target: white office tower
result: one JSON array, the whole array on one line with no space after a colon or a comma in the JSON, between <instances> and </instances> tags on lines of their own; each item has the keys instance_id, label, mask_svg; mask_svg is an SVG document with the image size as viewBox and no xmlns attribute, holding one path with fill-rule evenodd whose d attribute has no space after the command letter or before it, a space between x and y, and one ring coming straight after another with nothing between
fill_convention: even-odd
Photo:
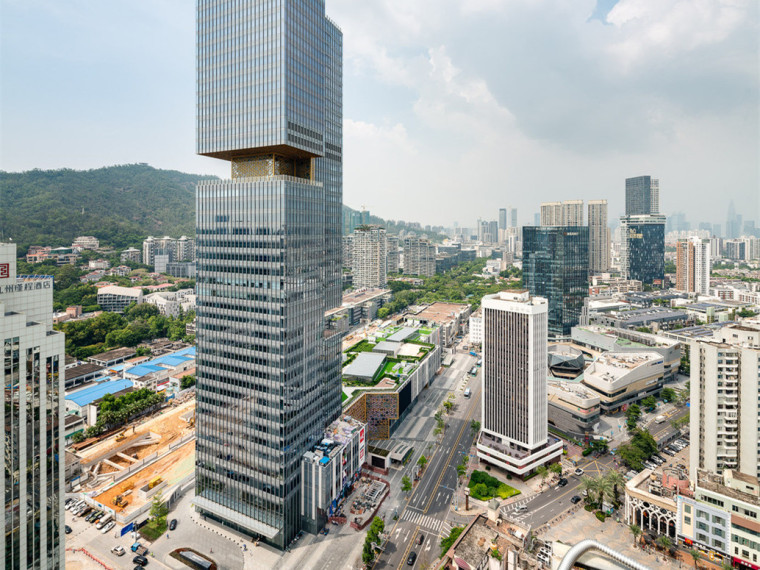
<instances>
[{"instance_id":1,"label":"white office tower","mask_svg":"<svg viewBox=\"0 0 760 570\"><path fill-rule=\"evenodd\" d=\"M753 327L742 324L723 327L715 333L713 339L692 342L690 346L691 385L691 455L690 459L691 477L696 480L697 470L704 470L719 474L728 468L755 477L760 477L760 327Z\"/></svg>"},{"instance_id":2,"label":"white office tower","mask_svg":"<svg viewBox=\"0 0 760 570\"><path fill-rule=\"evenodd\" d=\"M352 270L354 288L384 288L387 283L387 242L385 229L377 226L360 226L354 230L353 239Z\"/></svg>"},{"instance_id":3,"label":"white office tower","mask_svg":"<svg viewBox=\"0 0 760 570\"><path fill-rule=\"evenodd\" d=\"M478 457L513 474L523 477L533 472L538 466L557 461L561 458L563 447L561 440L548 435L547 420L548 409L546 375L547 365L548 301L540 297L531 297L527 291L509 291L483 297L482 305L483 323L482 428L477 444Z\"/></svg>"},{"instance_id":4,"label":"white office tower","mask_svg":"<svg viewBox=\"0 0 760 570\"><path fill-rule=\"evenodd\" d=\"M2 447L5 468L0 490L5 499L4 539L0 544L0 558L5 561L5 568L10 570L31 568L60 569L64 567L63 500L64 463L63 412L65 341L64 334L53 330L53 276L18 276L16 272L16 243L0 243L0 347L4 364L0 369L0 380L4 387L4 400L1 415L5 432Z\"/></svg>"}]
</instances>

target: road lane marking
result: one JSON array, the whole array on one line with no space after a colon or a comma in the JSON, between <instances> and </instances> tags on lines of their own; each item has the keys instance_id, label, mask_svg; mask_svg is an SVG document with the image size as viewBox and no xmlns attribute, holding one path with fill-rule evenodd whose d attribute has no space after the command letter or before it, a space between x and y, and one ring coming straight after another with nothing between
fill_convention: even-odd
<instances>
[{"instance_id":1,"label":"road lane marking","mask_svg":"<svg viewBox=\"0 0 760 570\"><path fill-rule=\"evenodd\" d=\"M478 403L481 396L480 391L475 399L474 398L470 406L470 411L464 421L461 429L456 441L449 454L445 465L435 486L436 489L440 484L446 472L446 468L447 468L458 449L459 443L466 429L469 428L468 422L474 412L478 407ZM424 513L428 511L433 499L432 495L430 500L424 510Z\"/></svg>"}]
</instances>

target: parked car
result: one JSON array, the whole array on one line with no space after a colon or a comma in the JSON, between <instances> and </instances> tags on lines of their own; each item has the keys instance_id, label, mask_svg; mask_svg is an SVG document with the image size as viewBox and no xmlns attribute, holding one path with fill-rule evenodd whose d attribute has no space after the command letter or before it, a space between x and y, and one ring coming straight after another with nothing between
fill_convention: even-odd
<instances>
[{"instance_id":1,"label":"parked car","mask_svg":"<svg viewBox=\"0 0 760 570\"><path fill-rule=\"evenodd\" d=\"M560 478L558 483L558 487L563 487L567 485L568 484L568 480L565 478Z\"/></svg>"},{"instance_id":2,"label":"parked car","mask_svg":"<svg viewBox=\"0 0 760 570\"><path fill-rule=\"evenodd\" d=\"M138 556L133 557L133 563L138 565L141 566L146 566L148 563L148 559L145 557L141 555L136 555Z\"/></svg>"},{"instance_id":3,"label":"parked car","mask_svg":"<svg viewBox=\"0 0 760 570\"><path fill-rule=\"evenodd\" d=\"M125 548L121 545L117 545L111 549L111 552L117 555L118 556L123 556L126 552Z\"/></svg>"},{"instance_id":4,"label":"parked car","mask_svg":"<svg viewBox=\"0 0 760 570\"><path fill-rule=\"evenodd\" d=\"M572 504L576 504L582 500L580 496L576 495L571 498L571 502Z\"/></svg>"},{"instance_id":5,"label":"parked car","mask_svg":"<svg viewBox=\"0 0 760 570\"><path fill-rule=\"evenodd\" d=\"M664 449L663 452L664 453L672 457L673 457L677 454L675 452L669 449Z\"/></svg>"},{"instance_id":6,"label":"parked car","mask_svg":"<svg viewBox=\"0 0 760 570\"><path fill-rule=\"evenodd\" d=\"M416 552L412 551L409 555L407 559L407 565L412 566L415 564L416 559L417 555Z\"/></svg>"},{"instance_id":7,"label":"parked car","mask_svg":"<svg viewBox=\"0 0 760 570\"><path fill-rule=\"evenodd\" d=\"M101 530L101 534L105 534L112 529L115 525L115 521L109 521Z\"/></svg>"},{"instance_id":8,"label":"parked car","mask_svg":"<svg viewBox=\"0 0 760 570\"><path fill-rule=\"evenodd\" d=\"M177 519L172 519L169 524L169 530L173 531L174 530L176 529L177 525Z\"/></svg>"},{"instance_id":9,"label":"parked car","mask_svg":"<svg viewBox=\"0 0 760 570\"><path fill-rule=\"evenodd\" d=\"M70 534L72 531L71 527L67 525L65 525L65 534Z\"/></svg>"}]
</instances>

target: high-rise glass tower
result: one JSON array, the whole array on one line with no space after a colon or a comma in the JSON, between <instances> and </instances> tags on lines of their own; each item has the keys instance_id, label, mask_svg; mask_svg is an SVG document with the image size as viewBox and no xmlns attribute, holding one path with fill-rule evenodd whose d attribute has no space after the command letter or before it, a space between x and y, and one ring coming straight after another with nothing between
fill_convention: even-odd
<instances>
[{"instance_id":1,"label":"high-rise glass tower","mask_svg":"<svg viewBox=\"0 0 760 570\"><path fill-rule=\"evenodd\" d=\"M628 178L625 182L625 216L640 215L659 214L659 180L655 179L650 176L638 176L640 177Z\"/></svg>"},{"instance_id":2,"label":"high-rise glass tower","mask_svg":"<svg viewBox=\"0 0 760 570\"><path fill-rule=\"evenodd\" d=\"M584 300L588 295L589 251L589 229L585 226L562 226L544 227L523 227L523 273L525 287L534 295L548 299L548 334L553 337L566 337L570 335L571 328L579 323Z\"/></svg>"},{"instance_id":3,"label":"high-rise glass tower","mask_svg":"<svg viewBox=\"0 0 760 570\"><path fill-rule=\"evenodd\" d=\"M322 437L325 426L340 415L340 336L325 327L324 311L341 303L342 149L342 33L325 15L324 0L197 0L197 153L231 162L231 179L202 182L197 187L197 433L196 506L204 515L251 535L257 535L282 549L300 529L300 456Z\"/></svg>"},{"instance_id":4,"label":"high-rise glass tower","mask_svg":"<svg viewBox=\"0 0 760 570\"><path fill-rule=\"evenodd\" d=\"M2 442L2 456L4 460L4 477L0 479L0 490L5 499L4 522L4 539L0 544L0 557L8 570L43 569L61 569L65 567L63 489L64 475L63 407L65 342L64 334L53 330L53 278L49 276L19 276L16 272L16 244L0 242L0 356L2 360L0 379L4 388L3 407L0 416L5 432Z\"/></svg>"},{"instance_id":5,"label":"high-rise glass tower","mask_svg":"<svg viewBox=\"0 0 760 570\"><path fill-rule=\"evenodd\" d=\"M662 286L664 281L664 266L665 244L664 240L666 217L658 215L635 215L621 217L620 224L622 240L621 247L621 272L624 279L638 280L645 284Z\"/></svg>"}]
</instances>

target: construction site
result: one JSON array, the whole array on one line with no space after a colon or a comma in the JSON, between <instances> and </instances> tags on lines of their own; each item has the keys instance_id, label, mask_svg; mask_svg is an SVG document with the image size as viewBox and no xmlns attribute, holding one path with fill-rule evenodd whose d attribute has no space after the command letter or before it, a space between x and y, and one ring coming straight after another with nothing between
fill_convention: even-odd
<instances>
[{"instance_id":1,"label":"construction site","mask_svg":"<svg viewBox=\"0 0 760 570\"><path fill-rule=\"evenodd\" d=\"M185 486L192 484L195 461L195 401L191 400L182 404L165 409L157 415L147 418L87 448L77 452L83 476L80 490L92 505L112 512L118 523L127 524L136 520L149 511L154 495L160 491L163 499L169 501Z\"/></svg>"}]
</instances>

